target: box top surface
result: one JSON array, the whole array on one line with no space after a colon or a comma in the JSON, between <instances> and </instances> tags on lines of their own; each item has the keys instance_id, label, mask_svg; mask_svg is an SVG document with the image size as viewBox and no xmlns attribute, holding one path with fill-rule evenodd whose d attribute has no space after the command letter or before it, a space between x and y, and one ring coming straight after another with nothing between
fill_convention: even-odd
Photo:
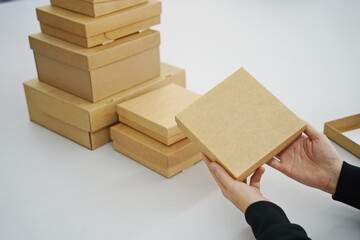
<instances>
[{"instance_id":1,"label":"box top surface","mask_svg":"<svg viewBox=\"0 0 360 240\"><path fill-rule=\"evenodd\" d=\"M43 33L39 33L29 36L30 46L33 50L47 56L68 64L82 69L89 70L104 66L147 50L156 47L160 45L160 32L152 30L147 30L142 32L133 34L123 38L119 39L107 44L91 48L90 49L81 47L71 43Z\"/></svg>"},{"instance_id":2,"label":"box top surface","mask_svg":"<svg viewBox=\"0 0 360 240\"><path fill-rule=\"evenodd\" d=\"M37 8L37 17L40 22L84 37L89 37L101 34L123 27L157 16L161 15L161 2L156 0L151 0L142 4L141 4L106 15L95 18L50 5Z\"/></svg>"},{"instance_id":3,"label":"box top surface","mask_svg":"<svg viewBox=\"0 0 360 240\"><path fill-rule=\"evenodd\" d=\"M143 144L148 147L166 156L169 156L184 148L185 147L190 146L188 145L193 143L187 138L184 139L171 145L172 146L167 146L140 132L132 128L120 123L112 127L111 128L112 134L120 134L132 139Z\"/></svg>"},{"instance_id":4,"label":"box top surface","mask_svg":"<svg viewBox=\"0 0 360 240\"><path fill-rule=\"evenodd\" d=\"M175 84L171 84L132 99L122 103L118 104L118 112L120 119L123 117L139 125L166 137L171 137L182 132L177 128L177 124L175 121L175 115L184 109L200 97L199 95Z\"/></svg>"},{"instance_id":5,"label":"box top surface","mask_svg":"<svg viewBox=\"0 0 360 240\"><path fill-rule=\"evenodd\" d=\"M293 113L254 78L242 68L207 93L198 100L176 116L179 128L193 141L198 143L202 149L211 159L215 160L225 167L234 178L243 179L253 172L255 169L263 164L285 147L283 144L296 134L300 134L305 128L305 123Z\"/></svg>"}]
</instances>

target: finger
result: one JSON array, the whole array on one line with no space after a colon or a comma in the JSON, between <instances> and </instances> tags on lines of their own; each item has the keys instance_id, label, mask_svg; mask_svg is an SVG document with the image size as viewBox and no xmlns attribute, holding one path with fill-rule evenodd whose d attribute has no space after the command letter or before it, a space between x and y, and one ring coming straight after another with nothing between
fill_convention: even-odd
<instances>
[{"instance_id":1,"label":"finger","mask_svg":"<svg viewBox=\"0 0 360 240\"><path fill-rule=\"evenodd\" d=\"M311 125L308 123L307 122L307 126L304 132L311 140L315 140L321 138L323 136L321 132L316 129Z\"/></svg>"},{"instance_id":2,"label":"finger","mask_svg":"<svg viewBox=\"0 0 360 240\"><path fill-rule=\"evenodd\" d=\"M211 161L203 152L202 155L203 159L207 166L209 166L209 165Z\"/></svg>"},{"instance_id":3,"label":"finger","mask_svg":"<svg viewBox=\"0 0 360 240\"><path fill-rule=\"evenodd\" d=\"M263 167L259 167L261 168L258 168L252 176L250 182L250 186L256 187L256 188L260 189L260 184L261 178L263 175L265 171L265 168Z\"/></svg>"},{"instance_id":4,"label":"finger","mask_svg":"<svg viewBox=\"0 0 360 240\"><path fill-rule=\"evenodd\" d=\"M278 160L274 158L273 158L266 163L266 164L275 169L279 171L281 171L282 167L282 163Z\"/></svg>"},{"instance_id":5,"label":"finger","mask_svg":"<svg viewBox=\"0 0 360 240\"><path fill-rule=\"evenodd\" d=\"M215 162L211 162L213 163L210 163L210 167L213 172L214 172L216 177L223 186L227 189L231 188L236 180L235 180L227 173L225 169Z\"/></svg>"},{"instance_id":6,"label":"finger","mask_svg":"<svg viewBox=\"0 0 360 240\"><path fill-rule=\"evenodd\" d=\"M208 157L203 153L202 152L204 162L205 162L209 170L209 171L218 185L221 189L223 191L225 190L225 186L223 186L221 182L220 182L218 178L215 174L211 167L210 168L210 164L212 161L208 159Z\"/></svg>"}]
</instances>

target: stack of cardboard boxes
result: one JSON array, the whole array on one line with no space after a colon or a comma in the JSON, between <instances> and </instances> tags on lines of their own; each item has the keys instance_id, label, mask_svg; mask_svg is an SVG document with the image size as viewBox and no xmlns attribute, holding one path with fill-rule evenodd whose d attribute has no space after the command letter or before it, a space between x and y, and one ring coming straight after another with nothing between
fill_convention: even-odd
<instances>
[{"instance_id":1,"label":"stack of cardboard boxes","mask_svg":"<svg viewBox=\"0 0 360 240\"><path fill-rule=\"evenodd\" d=\"M39 79L30 80L24 84L30 119L35 122L74 141L90 149L94 149L110 141L110 127L119 122L116 110L117 104L166 85L172 83L185 87L185 74L184 70L165 64L161 64L159 54L160 36L159 32L147 29L160 22L161 2L154 0L147 1L143 0L51 0L52 5L38 8L37 16L40 23L42 32L29 37L30 45L34 52L38 75Z\"/></svg>"},{"instance_id":2,"label":"stack of cardboard boxes","mask_svg":"<svg viewBox=\"0 0 360 240\"><path fill-rule=\"evenodd\" d=\"M187 107L199 98L199 95L175 84L171 84L119 104L118 103L117 109L121 123L111 128L111 136L115 149L164 176L168 178L198 162L202 157L199 150L179 129L175 121L175 115Z\"/></svg>"}]
</instances>

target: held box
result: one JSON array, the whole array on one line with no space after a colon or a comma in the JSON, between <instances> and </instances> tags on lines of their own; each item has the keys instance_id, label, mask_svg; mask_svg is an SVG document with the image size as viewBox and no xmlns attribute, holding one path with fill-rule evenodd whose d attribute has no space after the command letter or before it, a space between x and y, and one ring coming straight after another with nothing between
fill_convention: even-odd
<instances>
[{"instance_id":1,"label":"held box","mask_svg":"<svg viewBox=\"0 0 360 240\"><path fill-rule=\"evenodd\" d=\"M324 132L326 136L355 155L356 156L360 158L360 145L343 134L346 132L358 129L360 129L360 113L355 115L339 119L325 123L324 128Z\"/></svg>"},{"instance_id":2,"label":"held box","mask_svg":"<svg viewBox=\"0 0 360 240\"><path fill-rule=\"evenodd\" d=\"M89 48L110 42L117 39L149 28L150 27L160 23L161 3L155 0L150 0L149 2L109 14L98 18L94 18L53 6L46 6L37 8L37 15L42 31L43 32L56 37L73 43L82 47Z\"/></svg>"},{"instance_id":3,"label":"held box","mask_svg":"<svg viewBox=\"0 0 360 240\"><path fill-rule=\"evenodd\" d=\"M168 146L185 138L185 135L179 130L175 121L175 115L184 109L200 97L201 96L175 84L171 84L137 97L122 103L118 104L117 109L119 117L119 121L138 130L139 131L155 139Z\"/></svg>"},{"instance_id":4,"label":"held box","mask_svg":"<svg viewBox=\"0 0 360 240\"><path fill-rule=\"evenodd\" d=\"M185 87L185 71L179 68L166 64L162 64L160 76L117 94L96 103L91 103L36 79L25 82L24 85L30 118L33 121L90 149L94 149L110 141L109 127L117 123L118 119L116 108L117 104L171 83L175 83Z\"/></svg>"},{"instance_id":5,"label":"held box","mask_svg":"<svg viewBox=\"0 0 360 240\"><path fill-rule=\"evenodd\" d=\"M168 178L169 178L185 169L190 167L197 162L201 160L202 156L196 145L186 138L170 146L166 146L159 142L123 124L119 124L111 127L111 138L113 141L114 148L118 151L158 173Z\"/></svg>"},{"instance_id":6,"label":"held box","mask_svg":"<svg viewBox=\"0 0 360 240\"><path fill-rule=\"evenodd\" d=\"M293 113L248 73L244 69L240 69L207 93L198 100L176 116L177 125L190 139L198 144L203 152L212 160L216 161L226 169L232 177L241 181L247 177L259 167L265 163L281 151L299 136L307 125Z\"/></svg>"},{"instance_id":7,"label":"held box","mask_svg":"<svg viewBox=\"0 0 360 240\"><path fill-rule=\"evenodd\" d=\"M159 53L160 35L158 31L148 30L143 32L134 34L103 46L99 46L91 49L86 49L42 33L29 36L30 45L34 52L38 74L40 80L91 102L96 102L100 100L132 87L157 76L160 74L160 58Z\"/></svg>"},{"instance_id":8,"label":"held box","mask_svg":"<svg viewBox=\"0 0 360 240\"><path fill-rule=\"evenodd\" d=\"M97 17L112 13L117 11L131 7L139 4L147 2L147 0L51 0L52 5L67 9L76 12L93 17Z\"/></svg>"}]
</instances>

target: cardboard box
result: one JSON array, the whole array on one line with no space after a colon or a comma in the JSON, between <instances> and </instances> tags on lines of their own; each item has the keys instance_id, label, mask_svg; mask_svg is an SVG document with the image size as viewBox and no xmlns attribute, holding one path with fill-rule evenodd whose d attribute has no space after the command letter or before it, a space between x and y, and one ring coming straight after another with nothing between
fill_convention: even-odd
<instances>
[{"instance_id":1,"label":"cardboard box","mask_svg":"<svg viewBox=\"0 0 360 240\"><path fill-rule=\"evenodd\" d=\"M211 159L217 162L225 168L233 178L242 181L258 168L277 154L297 138L305 128L306 124L293 113L248 73L244 69L240 69L207 93L198 100L176 116L176 120L180 129L184 132L186 136L199 145L201 150Z\"/></svg>"},{"instance_id":2,"label":"cardboard box","mask_svg":"<svg viewBox=\"0 0 360 240\"><path fill-rule=\"evenodd\" d=\"M123 124L118 124L118 125L111 127L111 139L113 140L114 148L118 151L151 169L168 178L169 178L189 167L201 160L202 157L197 146L188 139L184 139L170 146L166 146L159 142Z\"/></svg>"},{"instance_id":3,"label":"cardboard box","mask_svg":"<svg viewBox=\"0 0 360 240\"><path fill-rule=\"evenodd\" d=\"M86 49L42 33L36 34L29 37L31 47L34 51L38 74L40 80L91 102L96 102L100 100L132 87L157 76L160 74L160 58L159 53L160 35L158 31L148 30L143 32L134 34L103 46L95 47L91 49Z\"/></svg>"},{"instance_id":4,"label":"cardboard box","mask_svg":"<svg viewBox=\"0 0 360 240\"><path fill-rule=\"evenodd\" d=\"M171 84L122 103L117 106L117 110L120 122L132 127L141 132L155 139L168 146L185 138L185 135L179 130L175 121L175 115L184 109L200 97L201 96L175 84Z\"/></svg>"},{"instance_id":5,"label":"cardboard box","mask_svg":"<svg viewBox=\"0 0 360 240\"><path fill-rule=\"evenodd\" d=\"M31 120L56 132L90 149L94 149L110 141L109 127L119 122L115 106L119 103L148 92L171 83L175 83L185 87L185 71L179 68L166 64L162 64L162 69L160 77L155 78L134 87L96 103L91 103L45 83L41 82L36 79L25 82L24 86Z\"/></svg>"},{"instance_id":6,"label":"cardboard box","mask_svg":"<svg viewBox=\"0 0 360 240\"><path fill-rule=\"evenodd\" d=\"M37 16L43 32L73 43L83 47L88 48L107 43L117 39L148 28L160 23L161 6L161 2L154 0L150 0L149 2L109 14L101 17L95 18L90 17L53 6L46 6L37 8Z\"/></svg>"},{"instance_id":7,"label":"cardboard box","mask_svg":"<svg viewBox=\"0 0 360 240\"><path fill-rule=\"evenodd\" d=\"M360 114L355 115L343 118L328 122L324 124L324 132L326 136L355 155L356 156L360 158L360 145L343 134L343 133L357 129L360 129Z\"/></svg>"},{"instance_id":8,"label":"cardboard box","mask_svg":"<svg viewBox=\"0 0 360 240\"><path fill-rule=\"evenodd\" d=\"M102 1L92 0L94 1L88 0L51 0L51 4L56 6L87 15L93 17L97 17L112 13L117 11L131 7L139 4L147 2L147 0L116 0Z\"/></svg>"}]
</instances>

